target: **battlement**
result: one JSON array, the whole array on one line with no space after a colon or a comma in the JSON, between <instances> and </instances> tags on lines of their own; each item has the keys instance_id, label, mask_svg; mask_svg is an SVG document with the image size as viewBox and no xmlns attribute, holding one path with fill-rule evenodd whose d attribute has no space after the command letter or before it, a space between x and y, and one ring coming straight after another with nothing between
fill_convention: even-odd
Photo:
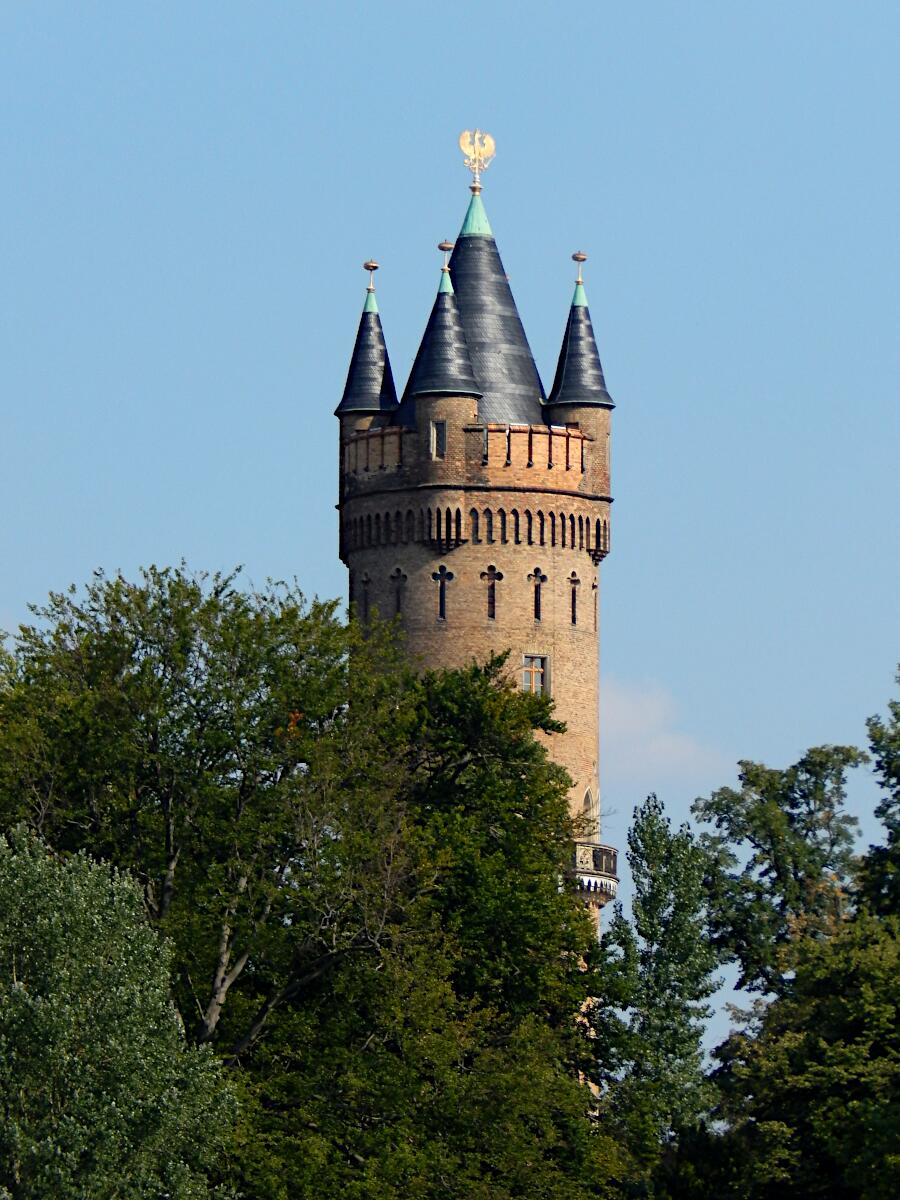
<instances>
[{"instance_id":1,"label":"battlement","mask_svg":"<svg viewBox=\"0 0 900 1200\"><path fill-rule=\"evenodd\" d=\"M430 426L437 423L423 420L424 430L398 426L377 426L352 432L343 439L341 454L342 495L346 496L369 492L432 484L508 488L555 493L573 493L594 498L607 498L609 479L607 437L593 438L578 425L445 423L446 443L440 456L435 453Z\"/></svg>"}]
</instances>

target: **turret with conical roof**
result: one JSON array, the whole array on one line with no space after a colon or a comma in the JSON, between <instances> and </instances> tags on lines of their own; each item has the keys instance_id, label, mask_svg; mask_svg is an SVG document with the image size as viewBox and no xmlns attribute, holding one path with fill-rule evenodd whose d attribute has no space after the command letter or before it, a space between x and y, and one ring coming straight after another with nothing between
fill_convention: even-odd
<instances>
[{"instance_id":1,"label":"turret with conical roof","mask_svg":"<svg viewBox=\"0 0 900 1200\"><path fill-rule=\"evenodd\" d=\"M425 394L481 397L481 392L476 383L465 334L462 326L448 266L446 262L443 266L437 295L404 393L400 417L408 423L413 424L414 399ZM449 243L441 243L440 247L446 254L453 246Z\"/></svg>"},{"instance_id":2,"label":"turret with conical roof","mask_svg":"<svg viewBox=\"0 0 900 1200\"><path fill-rule=\"evenodd\" d=\"M594 334L580 267L587 256L579 251L572 256L579 265L578 277L565 331L554 381L547 403L552 406L575 405L598 405L610 408L615 407L607 389Z\"/></svg>"},{"instance_id":3,"label":"turret with conical roof","mask_svg":"<svg viewBox=\"0 0 900 1200\"><path fill-rule=\"evenodd\" d=\"M398 403L394 381L377 304L373 279L379 264L370 259L364 265L370 276L366 297L343 394L335 414L342 417L347 414L376 414L393 411Z\"/></svg>"},{"instance_id":4,"label":"turret with conical roof","mask_svg":"<svg viewBox=\"0 0 900 1200\"><path fill-rule=\"evenodd\" d=\"M597 609L600 565L610 547L609 430L611 403L597 352L580 273L553 390L546 400L482 201L480 175L493 153L493 139L477 130L459 141L474 177L468 209L455 245L441 243L445 258L441 281L399 406L384 408L382 376L365 370L357 385L354 364L341 407L340 546L349 573L351 610L365 623L378 613L399 620L412 661L424 669L460 666L506 653L510 679L524 689L551 695L564 730L549 740L548 751L571 778L570 805L578 830L571 871L594 913L616 892L616 851L600 844L598 754L599 650ZM361 362L373 345L365 340Z\"/></svg>"}]
</instances>

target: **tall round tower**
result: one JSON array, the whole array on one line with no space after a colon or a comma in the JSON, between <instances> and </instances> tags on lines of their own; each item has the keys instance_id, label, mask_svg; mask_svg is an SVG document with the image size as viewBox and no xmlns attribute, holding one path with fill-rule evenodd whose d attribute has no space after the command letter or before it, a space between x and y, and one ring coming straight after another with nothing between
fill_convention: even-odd
<instances>
[{"instance_id":1,"label":"tall round tower","mask_svg":"<svg viewBox=\"0 0 900 1200\"><path fill-rule=\"evenodd\" d=\"M601 844L598 766L599 656L599 568L610 547L609 426L613 404L604 380L582 281L583 254L577 252L578 276L552 390L545 395L481 199L480 175L494 142L477 131L460 139L475 177L469 206L456 244L441 243L444 259L437 295L402 398L397 401L371 276L345 391L335 414L340 418L340 554L350 573L350 601L362 621L375 612L401 618L411 656L425 668L458 666L504 651L519 687L548 692L567 731L550 739L549 751L573 778L570 803L582 831L574 850L573 869L587 903L597 912L617 892L616 850Z\"/></svg>"}]
</instances>

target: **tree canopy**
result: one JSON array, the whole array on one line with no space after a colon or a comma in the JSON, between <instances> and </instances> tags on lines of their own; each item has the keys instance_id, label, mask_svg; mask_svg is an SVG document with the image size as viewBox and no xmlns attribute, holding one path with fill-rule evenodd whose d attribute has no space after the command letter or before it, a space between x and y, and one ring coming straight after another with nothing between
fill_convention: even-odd
<instances>
[{"instance_id":1,"label":"tree canopy","mask_svg":"<svg viewBox=\"0 0 900 1200\"><path fill-rule=\"evenodd\" d=\"M145 923L139 892L129 878L80 854L61 860L21 828L8 839L0 836L0 1194L17 1200L76 1199L88 1196L141 1200L152 1194L195 1200L211 1195L207 1177L227 1143L236 1108L220 1063L210 1050L188 1046L170 995L171 947Z\"/></svg>"}]
</instances>

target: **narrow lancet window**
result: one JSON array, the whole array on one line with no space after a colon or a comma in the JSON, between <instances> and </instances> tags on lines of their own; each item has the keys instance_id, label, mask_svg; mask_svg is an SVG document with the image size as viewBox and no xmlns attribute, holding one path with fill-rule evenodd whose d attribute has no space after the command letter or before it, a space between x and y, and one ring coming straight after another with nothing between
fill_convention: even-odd
<instances>
[{"instance_id":1,"label":"narrow lancet window","mask_svg":"<svg viewBox=\"0 0 900 1200\"><path fill-rule=\"evenodd\" d=\"M570 603L571 625L577 625L578 621L578 612L577 605L578 589L580 585L580 581L573 570L569 578L570 590Z\"/></svg>"}]
</instances>

